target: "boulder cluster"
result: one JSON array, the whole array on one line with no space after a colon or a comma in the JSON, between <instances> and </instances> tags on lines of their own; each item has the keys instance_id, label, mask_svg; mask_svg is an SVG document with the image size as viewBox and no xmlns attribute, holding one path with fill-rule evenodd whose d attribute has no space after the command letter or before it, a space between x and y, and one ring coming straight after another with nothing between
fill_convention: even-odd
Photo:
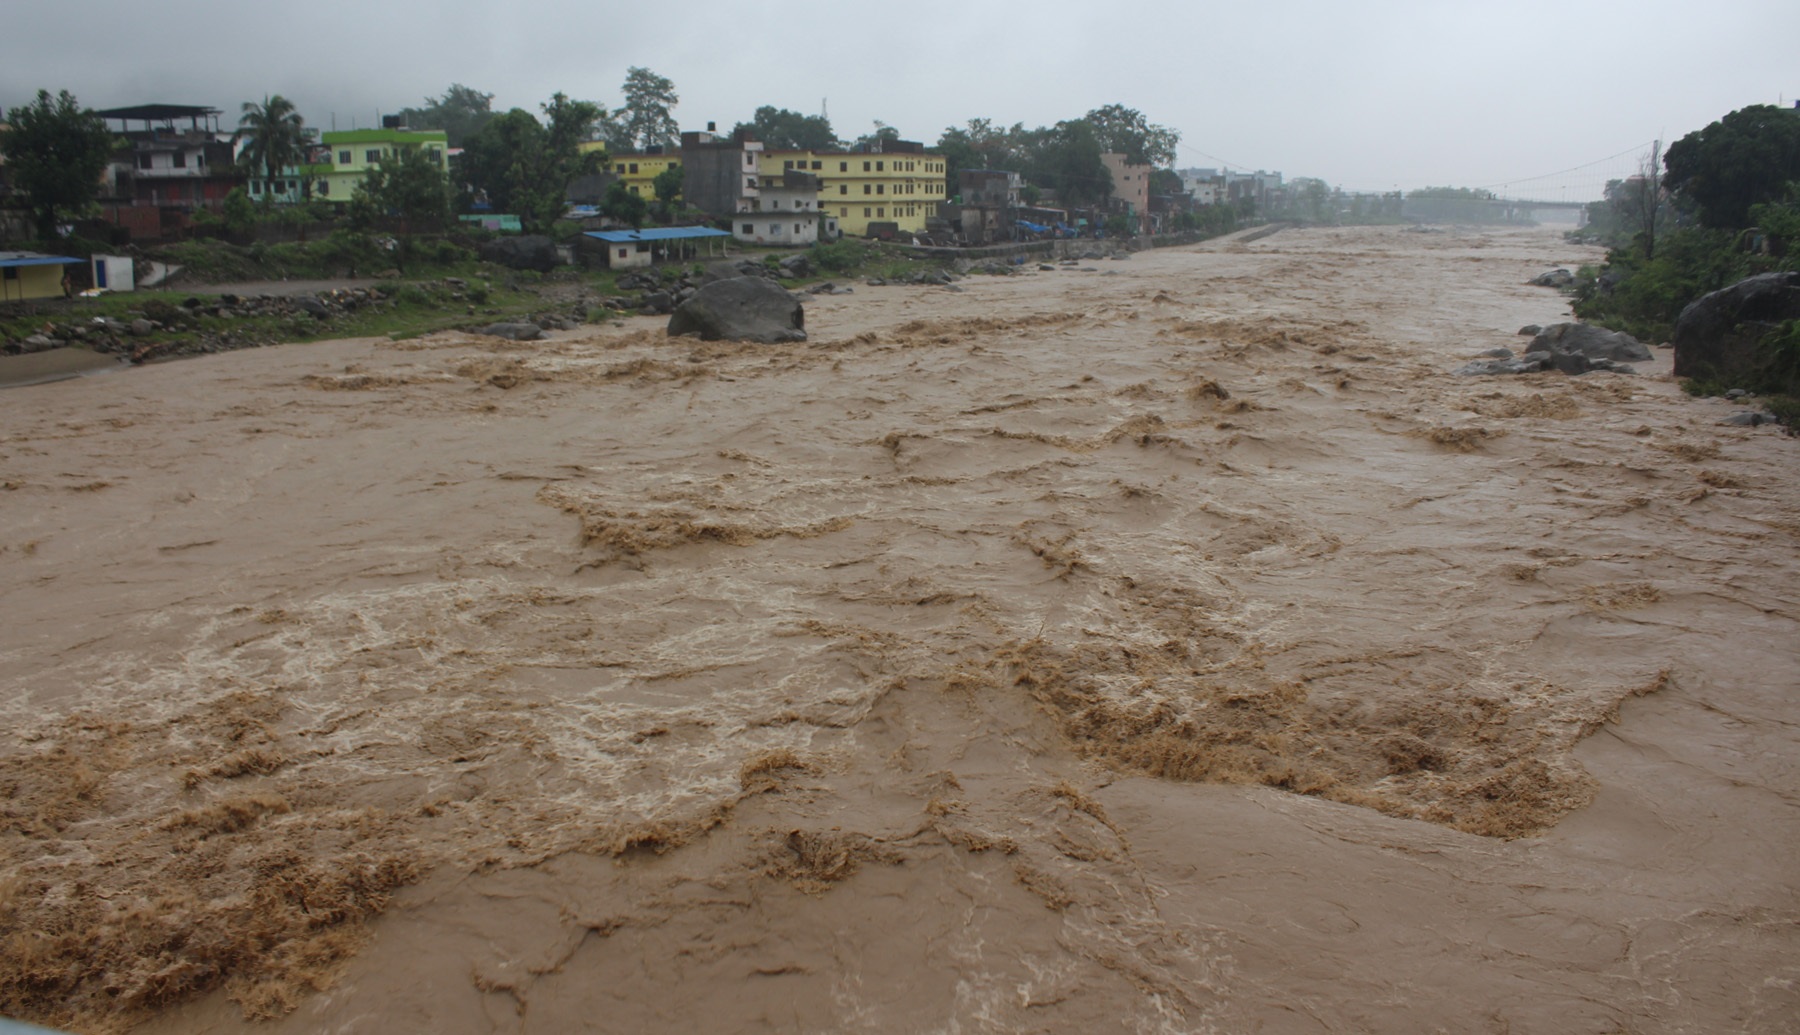
<instances>
[{"instance_id":1,"label":"boulder cluster","mask_svg":"<svg viewBox=\"0 0 1800 1035\"><path fill-rule=\"evenodd\" d=\"M242 296L227 294L210 299L191 297L177 305L158 299L147 300L138 311L142 314L128 320L105 316L52 319L42 324L38 332L0 345L0 350L12 355L72 346L84 347L96 352L123 355L139 362L154 357L214 353L269 344L285 337L271 328L271 319L307 317L324 320L365 307L383 307L391 304L383 290L355 288L302 296ZM233 321L243 321L242 328L227 326Z\"/></svg>"},{"instance_id":2,"label":"boulder cluster","mask_svg":"<svg viewBox=\"0 0 1800 1035\"><path fill-rule=\"evenodd\" d=\"M1650 349L1629 335L1581 323L1560 323L1544 328L1526 327L1520 333L1531 331L1534 335L1524 354L1516 356L1511 349L1499 348L1482 353L1481 357L1459 369L1456 373L1467 376L1535 373L1549 369L1577 375L1595 371L1632 374L1636 371L1627 361L1646 361L1653 358Z\"/></svg>"}]
</instances>

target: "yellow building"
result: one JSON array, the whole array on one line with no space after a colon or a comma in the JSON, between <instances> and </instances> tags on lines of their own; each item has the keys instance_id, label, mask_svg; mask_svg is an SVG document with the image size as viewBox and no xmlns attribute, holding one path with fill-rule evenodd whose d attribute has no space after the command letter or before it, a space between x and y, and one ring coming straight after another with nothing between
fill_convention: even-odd
<instances>
[{"instance_id":1,"label":"yellow building","mask_svg":"<svg viewBox=\"0 0 1800 1035\"><path fill-rule=\"evenodd\" d=\"M84 260L24 251L0 251L0 300L15 300L60 297L64 294L62 282L66 265L80 263Z\"/></svg>"},{"instance_id":2,"label":"yellow building","mask_svg":"<svg viewBox=\"0 0 1800 1035\"><path fill-rule=\"evenodd\" d=\"M649 153L623 153L609 155L607 164L603 170L615 176L631 193L641 196L647 201L655 199L654 181L657 176L671 168L681 168L681 156L678 150ZM606 152L606 144L597 141L579 144L581 153Z\"/></svg>"},{"instance_id":3,"label":"yellow building","mask_svg":"<svg viewBox=\"0 0 1800 1035\"><path fill-rule=\"evenodd\" d=\"M885 152L763 151L759 161L759 174L772 179L791 169L809 172L822 179L818 209L837 219L841 232L850 236L867 236L870 222L892 222L901 230L917 233L925 231L927 218L937 214L939 205L946 200L945 162L941 155L926 153L920 145L902 141L887 141Z\"/></svg>"}]
</instances>

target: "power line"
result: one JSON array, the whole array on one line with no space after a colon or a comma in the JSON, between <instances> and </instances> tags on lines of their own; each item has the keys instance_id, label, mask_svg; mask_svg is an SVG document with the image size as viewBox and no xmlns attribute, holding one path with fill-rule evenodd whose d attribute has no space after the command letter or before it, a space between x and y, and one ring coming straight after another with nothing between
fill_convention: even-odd
<instances>
[{"instance_id":1,"label":"power line","mask_svg":"<svg viewBox=\"0 0 1800 1035\"><path fill-rule=\"evenodd\" d=\"M1628 154L1641 153L1643 149L1653 145L1656 141L1649 141L1626 149L1615 154L1570 168L1535 176L1514 178L1476 187L1475 189L1483 189L1527 183L1575 172L1615 160Z\"/></svg>"}]
</instances>

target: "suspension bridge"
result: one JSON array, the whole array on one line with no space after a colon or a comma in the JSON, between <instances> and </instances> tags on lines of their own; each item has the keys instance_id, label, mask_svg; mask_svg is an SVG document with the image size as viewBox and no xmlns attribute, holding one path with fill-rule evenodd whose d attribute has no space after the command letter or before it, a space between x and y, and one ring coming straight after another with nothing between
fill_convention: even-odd
<instances>
[{"instance_id":1,"label":"suspension bridge","mask_svg":"<svg viewBox=\"0 0 1800 1035\"><path fill-rule=\"evenodd\" d=\"M1587 204L1604 199L1607 184L1643 174L1647 162L1654 162L1661 149L1660 141L1647 141L1603 158L1561 170L1502 182L1480 185L1476 189L1492 193L1493 199L1488 203L1494 217L1505 222L1541 222L1586 224Z\"/></svg>"}]
</instances>

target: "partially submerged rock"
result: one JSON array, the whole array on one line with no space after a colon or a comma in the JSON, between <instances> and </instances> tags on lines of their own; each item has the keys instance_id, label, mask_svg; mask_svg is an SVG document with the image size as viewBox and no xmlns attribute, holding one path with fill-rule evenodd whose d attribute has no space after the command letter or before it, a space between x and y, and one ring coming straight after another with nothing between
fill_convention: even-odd
<instances>
[{"instance_id":1,"label":"partially submerged rock","mask_svg":"<svg viewBox=\"0 0 1800 1035\"><path fill-rule=\"evenodd\" d=\"M479 330L481 334L517 341L539 340L543 335L543 330L535 323L511 322L503 322L489 325Z\"/></svg>"},{"instance_id":2,"label":"partially submerged rock","mask_svg":"<svg viewBox=\"0 0 1800 1035\"><path fill-rule=\"evenodd\" d=\"M697 336L704 340L741 340L765 343L805 341L803 305L779 285L759 277L741 276L704 284L674 311L668 326L668 334Z\"/></svg>"},{"instance_id":3,"label":"partially submerged rock","mask_svg":"<svg viewBox=\"0 0 1800 1035\"><path fill-rule=\"evenodd\" d=\"M1575 279L1573 274L1567 268L1558 268L1541 274L1531 279L1529 283L1534 286L1554 287L1558 288L1565 287L1573 283Z\"/></svg>"}]
</instances>

